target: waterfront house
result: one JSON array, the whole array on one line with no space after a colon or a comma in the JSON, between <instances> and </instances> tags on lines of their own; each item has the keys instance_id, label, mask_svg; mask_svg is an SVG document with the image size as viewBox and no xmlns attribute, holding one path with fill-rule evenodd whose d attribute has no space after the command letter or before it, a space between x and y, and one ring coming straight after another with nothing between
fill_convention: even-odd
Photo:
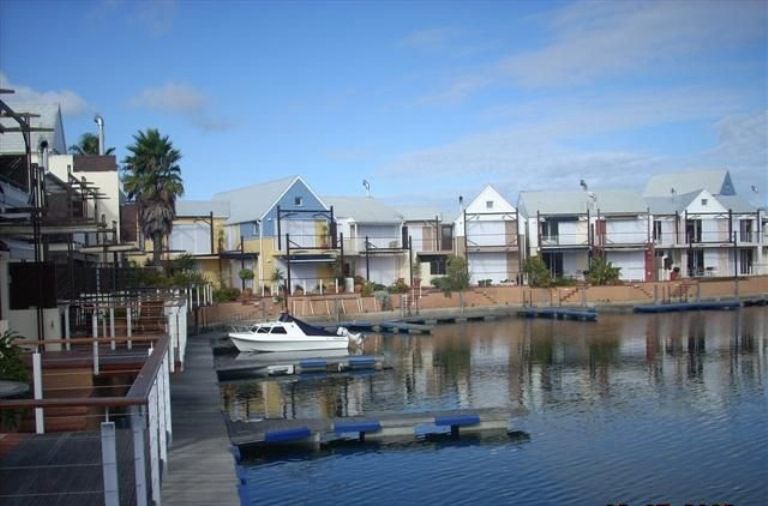
<instances>
[{"instance_id":1,"label":"waterfront house","mask_svg":"<svg viewBox=\"0 0 768 506\"><path fill-rule=\"evenodd\" d=\"M493 284L505 282L518 282L522 268L524 248L520 247L524 244L519 225L519 215L517 209L489 184L467 205L455 221L457 248L460 254L466 256L471 284Z\"/></svg>"},{"instance_id":2,"label":"waterfront house","mask_svg":"<svg viewBox=\"0 0 768 506\"><path fill-rule=\"evenodd\" d=\"M214 194L213 200L226 202L229 206L229 216L224 223L225 249L220 255L229 265L225 268L230 274L229 285L236 287L252 288L262 294L275 293L279 285L291 287L291 292L321 291L335 282L334 269L336 258L335 222L332 208L321 199L299 175ZM250 269L255 275L252 281L242 281L238 275L242 269Z\"/></svg>"},{"instance_id":3,"label":"waterfront house","mask_svg":"<svg viewBox=\"0 0 768 506\"><path fill-rule=\"evenodd\" d=\"M0 100L3 117L0 121L0 191L3 200L0 210L0 317L11 328L29 338L62 338L62 320L67 308L67 300L77 299L84 290L84 276L77 275L77 268L91 267L107 247L118 240L117 228L107 221L104 204L109 197L90 181L77 179L65 169L63 174L56 174L57 163L67 156L60 106L42 103L9 105ZM96 247L98 251L88 251L89 247Z\"/></svg>"},{"instance_id":4,"label":"waterfront house","mask_svg":"<svg viewBox=\"0 0 768 506\"><path fill-rule=\"evenodd\" d=\"M222 256L225 250L225 223L229 216L229 203L225 201L205 200L181 200L176 202L176 216L173 222L173 228L169 239L170 257L175 258L182 254L189 254L196 260L197 268L207 281L220 286L223 279L232 279L233 275L229 269L231 263L225 260Z\"/></svg>"},{"instance_id":5,"label":"waterfront house","mask_svg":"<svg viewBox=\"0 0 768 506\"><path fill-rule=\"evenodd\" d=\"M372 197L326 197L325 201L332 206L338 226L338 231L343 237L343 276L359 276L368 281L389 286L401 278L409 284L410 275L408 239L405 234L404 217L393 208Z\"/></svg>"},{"instance_id":6,"label":"waterfront house","mask_svg":"<svg viewBox=\"0 0 768 506\"><path fill-rule=\"evenodd\" d=\"M414 278L419 280L422 285L429 285L432 278L446 275L446 265L448 256L455 253L454 226L452 222L445 223L442 211L436 208L412 206L399 206L397 210L404 220L404 237L409 237L413 260Z\"/></svg>"},{"instance_id":7,"label":"waterfront house","mask_svg":"<svg viewBox=\"0 0 768 506\"><path fill-rule=\"evenodd\" d=\"M658 280L668 279L671 272L677 272L682 276L691 277L702 276L707 277L760 274L763 263L763 248L764 234L760 233L760 210L736 193L730 174L727 170L706 170L658 175L651 178L644 192L644 197L653 217L652 237L660 266Z\"/></svg>"},{"instance_id":8,"label":"waterfront house","mask_svg":"<svg viewBox=\"0 0 768 506\"><path fill-rule=\"evenodd\" d=\"M518 208L525 221L525 232L528 242L530 256L540 256L554 277L567 277L577 279L583 278L583 274L588 268L594 240L594 231L593 222L598 210L597 197L593 192L573 191L528 191L520 193Z\"/></svg>"}]
</instances>

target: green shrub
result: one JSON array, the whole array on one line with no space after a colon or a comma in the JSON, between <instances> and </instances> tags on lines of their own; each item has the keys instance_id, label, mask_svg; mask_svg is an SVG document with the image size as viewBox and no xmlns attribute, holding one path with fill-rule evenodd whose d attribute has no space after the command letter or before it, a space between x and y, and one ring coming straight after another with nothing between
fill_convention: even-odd
<instances>
[{"instance_id":1,"label":"green shrub","mask_svg":"<svg viewBox=\"0 0 768 506\"><path fill-rule=\"evenodd\" d=\"M589 270L585 273L585 277L588 282L594 285L599 285L616 284L619 280L621 268L615 267L602 256L592 257Z\"/></svg>"},{"instance_id":2,"label":"green shrub","mask_svg":"<svg viewBox=\"0 0 768 506\"><path fill-rule=\"evenodd\" d=\"M28 374L22 358L22 348L13 342L18 338L22 338L14 330L7 330L0 335L0 378L5 380L26 382L28 378Z\"/></svg>"},{"instance_id":3,"label":"green shrub","mask_svg":"<svg viewBox=\"0 0 768 506\"><path fill-rule=\"evenodd\" d=\"M213 300L218 303L219 302L229 302L237 300L240 294L240 290L236 288L230 288L224 287L224 288L213 290Z\"/></svg>"},{"instance_id":4,"label":"green shrub","mask_svg":"<svg viewBox=\"0 0 768 506\"><path fill-rule=\"evenodd\" d=\"M526 260L522 271L528 275L528 284L533 287L548 287L552 285L552 281L550 272L540 256L534 256L527 259Z\"/></svg>"},{"instance_id":5,"label":"green shrub","mask_svg":"<svg viewBox=\"0 0 768 506\"><path fill-rule=\"evenodd\" d=\"M405 283L403 278L398 278L396 282L387 289L391 293L399 294L402 293L407 293L411 288Z\"/></svg>"}]
</instances>

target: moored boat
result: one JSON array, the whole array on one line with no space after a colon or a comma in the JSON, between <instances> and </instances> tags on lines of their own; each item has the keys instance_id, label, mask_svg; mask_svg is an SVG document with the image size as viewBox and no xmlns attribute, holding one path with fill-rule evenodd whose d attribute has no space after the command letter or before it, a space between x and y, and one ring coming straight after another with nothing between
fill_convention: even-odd
<instances>
[{"instance_id":1,"label":"moored boat","mask_svg":"<svg viewBox=\"0 0 768 506\"><path fill-rule=\"evenodd\" d=\"M239 351L274 352L308 351L323 350L345 350L351 345L358 345L361 341L360 334L353 334L343 327L339 327L335 333L311 325L293 317L284 312L276 321L270 321L254 324L247 330L230 332L228 336Z\"/></svg>"}]
</instances>

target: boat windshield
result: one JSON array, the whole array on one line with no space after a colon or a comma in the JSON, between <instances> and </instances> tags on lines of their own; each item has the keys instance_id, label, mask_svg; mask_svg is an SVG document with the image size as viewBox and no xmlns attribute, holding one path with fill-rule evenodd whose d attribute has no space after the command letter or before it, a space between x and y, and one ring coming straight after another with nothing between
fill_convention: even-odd
<instances>
[{"instance_id":1,"label":"boat windshield","mask_svg":"<svg viewBox=\"0 0 768 506\"><path fill-rule=\"evenodd\" d=\"M271 332L273 334L287 334L287 332L285 328L281 326L273 326Z\"/></svg>"},{"instance_id":2,"label":"boat windshield","mask_svg":"<svg viewBox=\"0 0 768 506\"><path fill-rule=\"evenodd\" d=\"M256 333L269 333L269 327L259 326L257 326L255 330Z\"/></svg>"}]
</instances>

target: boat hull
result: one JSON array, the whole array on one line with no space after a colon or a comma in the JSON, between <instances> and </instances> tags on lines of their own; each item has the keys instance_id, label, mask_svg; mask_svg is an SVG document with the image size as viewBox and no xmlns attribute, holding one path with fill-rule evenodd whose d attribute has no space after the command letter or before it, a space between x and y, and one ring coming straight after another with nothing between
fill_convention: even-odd
<instances>
[{"instance_id":1,"label":"boat hull","mask_svg":"<svg viewBox=\"0 0 768 506\"><path fill-rule=\"evenodd\" d=\"M271 336L268 334L256 334L255 333L230 333L229 337L239 351L274 352L308 351L325 350L346 350L349 345L349 339L345 336L304 336L298 337L276 336Z\"/></svg>"}]
</instances>

